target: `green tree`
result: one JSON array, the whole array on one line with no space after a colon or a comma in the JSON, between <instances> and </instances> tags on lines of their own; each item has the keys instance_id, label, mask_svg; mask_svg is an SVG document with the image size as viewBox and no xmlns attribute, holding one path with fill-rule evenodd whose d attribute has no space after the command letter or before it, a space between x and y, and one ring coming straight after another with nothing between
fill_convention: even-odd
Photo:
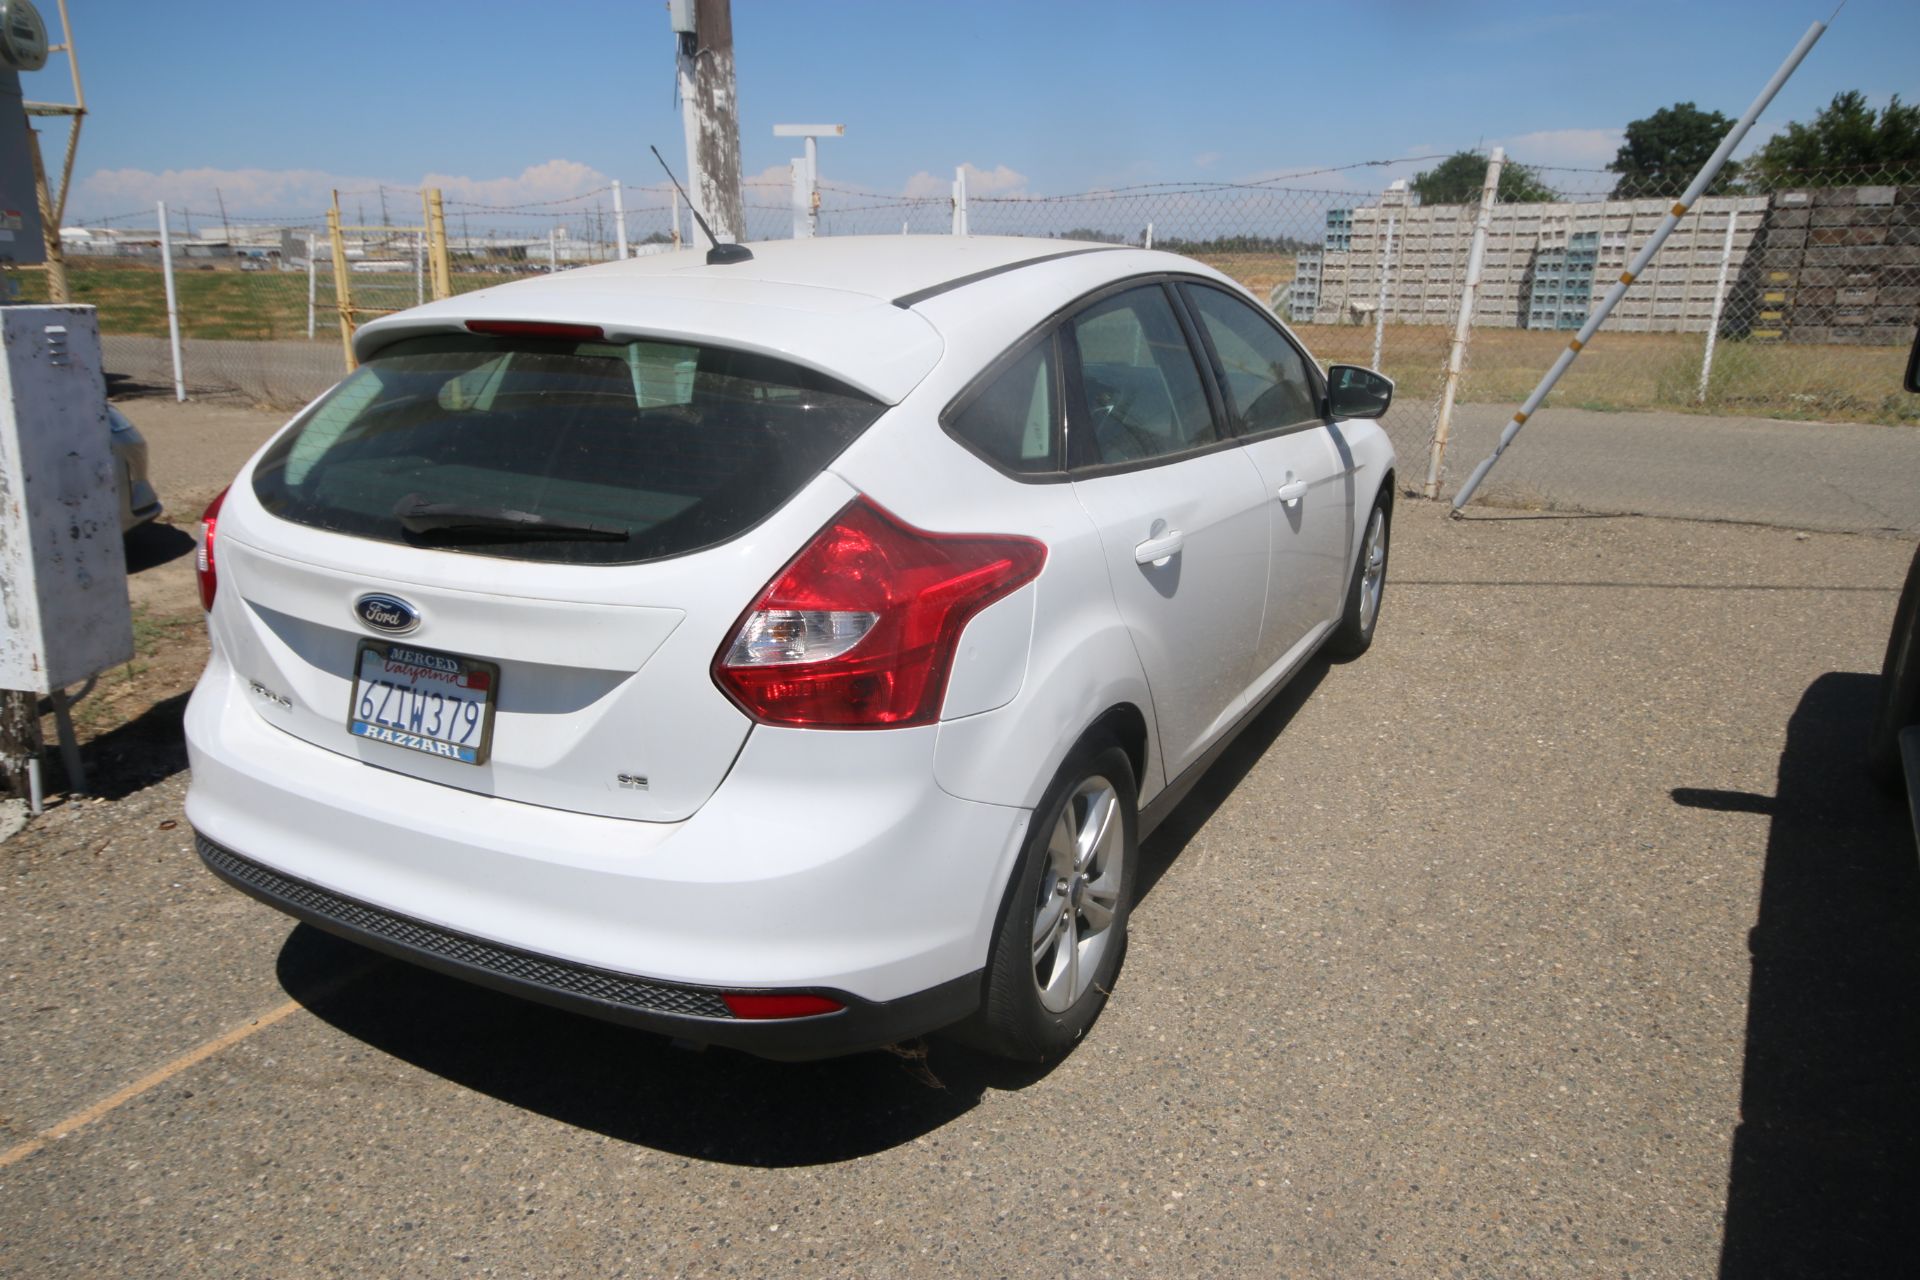
<instances>
[{"instance_id":1,"label":"green tree","mask_svg":"<svg viewBox=\"0 0 1920 1280\"><path fill-rule=\"evenodd\" d=\"M1424 205L1460 204L1477 203L1485 181L1487 158L1473 151L1460 151L1447 158L1433 169L1419 173L1411 181L1411 188ZM1502 170L1497 196L1500 203L1530 203L1555 201L1559 198L1528 166L1509 162Z\"/></svg>"},{"instance_id":2,"label":"green tree","mask_svg":"<svg viewBox=\"0 0 1920 1280\"><path fill-rule=\"evenodd\" d=\"M1678 196L1710 157L1735 122L1717 111L1700 111L1693 102L1681 102L1626 125L1625 141L1607 168L1620 175L1611 194L1616 198ZM1737 181L1739 165L1731 162L1722 169L1708 189L1708 194L1724 194Z\"/></svg>"},{"instance_id":3,"label":"green tree","mask_svg":"<svg viewBox=\"0 0 1920 1280\"><path fill-rule=\"evenodd\" d=\"M1772 185L1846 185L1874 179L1890 170L1898 181L1909 178L1920 169L1920 105L1903 104L1897 95L1876 115L1859 90L1840 93L1807 124L1791 123L1767 142L1751 161L1750 168Z\"/></svg>"}]
</instances>

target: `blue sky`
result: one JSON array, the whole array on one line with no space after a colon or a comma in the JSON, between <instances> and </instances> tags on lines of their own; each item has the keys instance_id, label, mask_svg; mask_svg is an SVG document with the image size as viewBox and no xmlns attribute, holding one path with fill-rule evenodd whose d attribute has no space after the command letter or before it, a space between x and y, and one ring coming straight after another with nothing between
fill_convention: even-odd
<instances>
[{"instance_id":1,"label":"blue sky","mask_svg":"<svg viewBox=\"0 0 1920 1280\"><path fill-rule=\"evenodd\" d=\"M821 145L825 180L888 193L943 192L956 164L975 167L975 190L1053 194L1142 182L1222 181L1502 143L1520 161L1600 168L1628 120L1681 99L1737 115L1811 20L1829 15L1832 0L1614 0L1610 5L1353 0L1349 4L1070 2L733 0L745 173L782 172L796 142L770 136L776 121L845 123L848 136ZM70 0L91 112L82 137L68 222L149 207L156 197L211 210L217 185L234 214L316 213L328 187L437 182L453 197L502 204L566 196L617 178L634 185L658 182L647 142L684 167L666 8L662 0L551 0L297 4ZM1792 119L1807 119L1841 89L1920 100L1920 2L1852 0L1764 120L1756 138ZM66 98L63 61L24 78L29 98ZM1356 185L1378 187L1381 171L1364 171Z\"/></svg>"}]
</instances>

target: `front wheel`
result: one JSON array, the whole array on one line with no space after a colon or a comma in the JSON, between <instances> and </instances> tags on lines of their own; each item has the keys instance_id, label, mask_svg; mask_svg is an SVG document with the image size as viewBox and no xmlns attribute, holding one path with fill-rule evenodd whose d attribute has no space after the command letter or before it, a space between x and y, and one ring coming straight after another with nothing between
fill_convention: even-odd
<instances>
[{"instance_id":1,"label":"front wheel","mask_svg":"<svg viewBox=\"0 0 1920 1280\"><path fill-rule=\"evenodd\" d=\"M1067 1052L1100 1014L1121 964L1137 871L1137 793L1129 758L1116 746L1077 750L1056 777L1038 809L995 934L984 1004L970 1039L999 1056L1046 1062Z\"/></svg>"},{"instance_id":2,"label":"front wheel","mask_svg":"<svg viewBox=\"0 0 1920 1280\"><path fill-rule=\"evenodd\" d=\"M1357 658L1370 647L1382 605L1386 580L1391 524L1391 490L1384 485L1369 516L1341 619L1327 645L1328 653L1337 658Z\"/></svg>"}]
</instances>

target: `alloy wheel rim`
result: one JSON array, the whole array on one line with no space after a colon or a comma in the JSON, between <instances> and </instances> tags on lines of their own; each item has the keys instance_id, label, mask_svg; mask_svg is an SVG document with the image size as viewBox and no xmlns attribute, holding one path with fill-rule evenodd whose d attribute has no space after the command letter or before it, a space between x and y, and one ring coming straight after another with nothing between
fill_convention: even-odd
<instances>
[{"instance_id":1,"label":"alloy wheel rim","mask_svg":"<svg viewBox=\"0 0 1920 1280\"><path fill-rule=\"evenodd\" d=\"M1125 832L1117 791L1105 776L1085 778L1073 791L1050 832L1045 865L1033 913L1030 952L1036 990L1043 1008L1061 1014L1073 1006L1089 989L1111 943L1121 889Z\"/></svg>"},{"instance_id":2,"label":"alloy wheel rim","mask_svg":"<svg viewBox=\"0 0 1920 1280\"><path fill-rule=\"evenodd\" d=\"M1376 509L1371 517L1365 540L1360 599L1360 624L1363 632L1371 630L1377 616L1384 585L1386 553L1385 517L1383 511Z\"/></svg>"}]
</instances>

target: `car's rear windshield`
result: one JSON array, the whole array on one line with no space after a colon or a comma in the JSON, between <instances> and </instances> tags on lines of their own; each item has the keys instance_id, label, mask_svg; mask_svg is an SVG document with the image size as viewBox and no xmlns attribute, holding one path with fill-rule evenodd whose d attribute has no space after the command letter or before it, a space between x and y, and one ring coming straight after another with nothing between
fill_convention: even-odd
<instances>
[{"instance_id":1,"label":"car's rear windshield","mask_svg":"<svg viewBox=\"0 0 1920 1280\"><path fill-rule=\"evenodd\" d=\"M870 425L886 406L817 372L778 359L719 347L656 342L563 341L444 335L405 339L383 350L318 401L254 469L253 490L268 511L292 522L387 542L546 562L626 563L685 554L735 537L778 508Z\"/></svg>"}]
</instances>

